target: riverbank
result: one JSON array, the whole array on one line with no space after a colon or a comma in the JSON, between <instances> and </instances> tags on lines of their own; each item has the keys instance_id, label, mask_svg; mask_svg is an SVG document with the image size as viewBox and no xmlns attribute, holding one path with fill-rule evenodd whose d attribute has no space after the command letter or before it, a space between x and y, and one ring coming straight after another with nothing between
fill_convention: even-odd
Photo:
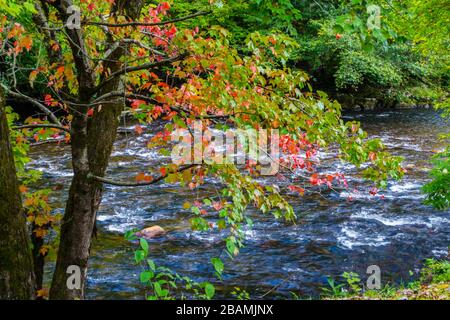
<instances>
[{"instance_id":1,"label":"riverbank","mask_svg":"<svg viewBox=\"0 0 450 320\"><path fill-rule=\"evenodd\" d=\"M351 279L347 277L347 283L340 285L335 285L333 281L329 281L333 284L330 289L326 288L327 294L324 299L345 300L450 300L450 262L446 260L427 259L424 266L420 271L420 275L418 279L403 285L396 286L388 285L379 290L370 290L364 291L360 284L360 281L356 281L355 276Z\"/></svg>"}]
</instances>

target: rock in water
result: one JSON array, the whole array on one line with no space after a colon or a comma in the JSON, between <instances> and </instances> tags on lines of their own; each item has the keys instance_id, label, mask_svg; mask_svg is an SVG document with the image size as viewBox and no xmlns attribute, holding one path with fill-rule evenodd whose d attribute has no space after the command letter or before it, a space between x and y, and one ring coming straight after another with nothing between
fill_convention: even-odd
<instances>
[{"instance_id":1,"label":"rock in water","mask_svg":"<svg viewBox=\"0 0 450 320\"><path fill-rule=\"evenodd\" d=\"M156 225L156 226L147 227L136 233L136 236L141 237L146 239L150 239L154 238L159 237L165 234L167 232L161 227Z\"/></svg>"}]
</instances>

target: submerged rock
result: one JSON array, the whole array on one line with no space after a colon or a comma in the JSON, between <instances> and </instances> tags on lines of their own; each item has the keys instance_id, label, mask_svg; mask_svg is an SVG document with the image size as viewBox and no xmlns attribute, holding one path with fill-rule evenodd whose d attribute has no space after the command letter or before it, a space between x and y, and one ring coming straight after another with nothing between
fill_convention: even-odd
<instances>
[{"instance_id":1,"label":"submerged rock","mask_svg":"<svg viewBox=\"0 0 450 320\"><path fill-rule=\"evenodd\" d=\"M146 239L150 239L154 238L159 237L165 234L166 232L162 227L155 225L156 226L147 227L136 233L136 236L141 237Z\"/></svg>"}]
</instances>

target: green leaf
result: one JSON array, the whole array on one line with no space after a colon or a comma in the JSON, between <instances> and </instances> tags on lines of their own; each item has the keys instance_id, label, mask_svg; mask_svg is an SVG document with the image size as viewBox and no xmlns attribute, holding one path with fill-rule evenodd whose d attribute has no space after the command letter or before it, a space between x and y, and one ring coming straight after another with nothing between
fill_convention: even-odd
<instances>
[{"instance_id":1,"label":"green leaf","mask_svg":"<svg viewBox=\"0 0 450 320\"><path fill-rule=\"evenodd\" d=\"M151 271L142 271L140 275L140 279L141 283L146 283L151 280L154 276L154 273Z\"/></svg>"},{"instance_id":2,"label":"green leaf","mask_svg":"<svg viewBox=\"0 0 450 320\"><path fill-rule=\"evenodd\" d=\"M235 252L236 246L233 240L231 239L227 239L226 241L226 245L227 249L231 256L233 256Z\"/></svg>"},{"instance_id":3,"label":"green leaf","mask_svg":"<svg viewBox=\"0 0 450 320\"><path fill-rule=\"evenodd\" d=\"M129 241L136 240L137 238L135 234L137 230L133 230L135 229L127 231L126 231L124 235L124 238Z\"/></svg>"},{"instance_id":4,"label":"green leaf","mask_svg":"<svg viewBox=\"0 0 450 320\"><path fill-rule=\"evenodd\" d=\"M216 271L219 276L221 275L224 269L224 265L221 259L219 258L212 258L211 261Z\"/></svg>"},{"instance_id":5,"label":"green leaf","mask_svg":"<svg viewBox=\"0 0 450 320\"><path fill-rule=\"evenodd\" d=\"M28 2L24 2L26 3L23 3L23 6L26 11L28 11L33 14L37 12L33 4Z\"/></svg>"},{"instance_id":6,"label":"green leaf","mask_svg":"<svg viewBox=\"0 0 450 320\"><path fill-rule=\"evenodd\" d=\"M157 296L162 296L162 290L160 284L157 282L155 282L154 285L154 290Z\"/></svg>"},{"instance_id":7,"label":"green leaf","mask_svg":"<svg viewBox=\"0 0 450 320\"><path fill-rule=\"evenodd\" d=\"M205 293L208 299L212 299L214 296L215 292L215 288L212 284L207 282L206 284L205 282Z\"/></svg>"},{"instance_id":8,"label":"green leaf","mask_svg":"<svg viewBox=\"0 0 450 320\"><path fill-rule=\"evenodd\" d=\"M146 240L142 238L140 240L140 245L143 250L147 256L148 253L148 250L149 246L147 240Z\"/></svg>"},{"instance_id":9,"label":"green leaf","mask_svg":"<svg viewBox=\"0 0 450 320\"><path fill-rule=\"evenodd\" d=\"M135 253L135 260L138 264L139 263L146 258L144 257L146 256L144 251L142 250L136 250Z\"/></svg>"},{"instance_id":10,"label":"green leaf","mask_svg":"<svg viewBox=\"0 0 450 320\"><path fill-rule=\"evenodd\" d=\"M154 260L148 259L147 262L149 266L152 271L155 271L156 269L155 263L152 261Z\"/></svg>"}]
</instances>

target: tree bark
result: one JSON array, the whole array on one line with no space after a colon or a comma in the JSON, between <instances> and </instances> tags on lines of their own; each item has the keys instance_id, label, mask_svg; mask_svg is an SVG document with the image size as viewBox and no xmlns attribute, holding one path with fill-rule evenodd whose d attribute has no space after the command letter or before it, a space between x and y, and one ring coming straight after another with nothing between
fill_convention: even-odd
<instances>
[{"instance_id":1,"label":"tree bark","mask_svg":"<svg viewBox=\"0 0 450 320\"><path fill-rule=\"evenodd\" d=\"M9 134L6 117L5 108L5 96L2 88L0 86L0 228L1 232L0 243L0 299L32 299L35 294L35 286L33 270L33 264L30 246L30 241L26 224L26 220L21 200L12 150L9 139Z\"/></svg>"}]
</instances>

